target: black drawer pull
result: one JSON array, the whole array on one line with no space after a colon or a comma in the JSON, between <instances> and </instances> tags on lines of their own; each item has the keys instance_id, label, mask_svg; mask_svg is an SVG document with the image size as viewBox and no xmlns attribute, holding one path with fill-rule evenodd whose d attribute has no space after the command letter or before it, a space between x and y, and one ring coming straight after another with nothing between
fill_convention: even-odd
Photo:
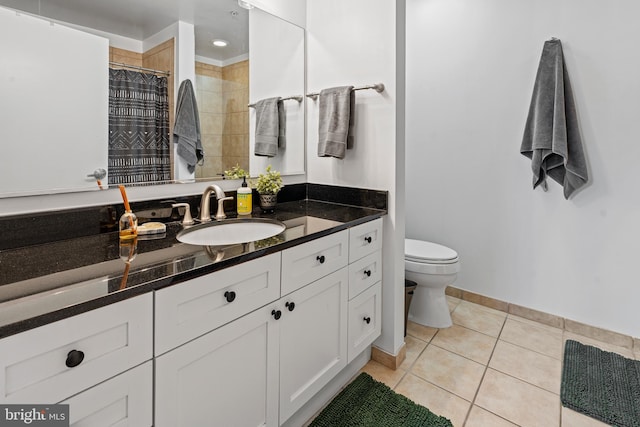
<instances>
[{"instance_id":1,"label":"black drawer pull","mask_svg":"<svg viewBox=\"0 0 640 427\"><path fill-rule=\"evenodd\" d=\"M84 358L84 354L82 351L76 350L71 350L68 354L66 360L65 365L70 368L76 367L76 366L80 365Z\"/></svg>"},{"instance_id":2,"label":"black drawer pull","mask_svg":"<svg viewBox=\"0 0 640 427\"><path fill-rule=\"evenodd\" d=\"M233 291L227 291L224 294L225 299L226 297L226 301L230 303L234 301L236 297L236 293Z\"/></svg>"},{"instance_id":3,"label":"black drawer pull","mask_svg":"<svg viewBox=\"0 0 640 427\"><path fill-rule=\"evenodd\" d=\"M274 320L279 320L282 314L283 313L279 310L274 310L276 309L272 310L271 315L276 319Z\"/></svg>"},{"instance_id":4,"label":"black drawer pull","mask_svg":"<svg viewBox=\"0 0 640 427\"><path fill-rule=\"evenodd\" d=\"M368 324L370 324L371 320L371 318L369 317L364 317L363 320Z\"/></svg>"},{"instance_id":5,"label":"black drawer pull","mask_svg":"<svg viewBox=\"0 0 640 427\"><path fill-rule=\"evenodd\" d=\"M295 303L293 302L286 302L285 305L291 313L295 308Z\"/></svg>"},{"instance_id":6,"label":"black drawer pull","mask_svg":"<svg viewBox=\"0 0 640 427\"><path fill-rule=\"evenodd\" d=\"M325 257L324 255L320 255L316 257L316 260L319 261L320 264L323 264L325 261Z\"/></svg>"},{"instance_id":7,"label":"black drawer pull","mask_svg":"<svg viewBox=\"0 0 640 427\"><path fill-rule=\"evenodd\" d=\"M372 273L371 270L364 270L364 274L368 277L370 277Z\"/></svg>"},{"instance_id":8,"label":"black drawer pull","mask_svg":"<svg viewBox=\"0 0 640 427\"><path fill-rule=\"evenodd\" d=\"M372 242L372 237L370 236L368 236L363 239L369 244Z\"/></svg>"}]
</instances>

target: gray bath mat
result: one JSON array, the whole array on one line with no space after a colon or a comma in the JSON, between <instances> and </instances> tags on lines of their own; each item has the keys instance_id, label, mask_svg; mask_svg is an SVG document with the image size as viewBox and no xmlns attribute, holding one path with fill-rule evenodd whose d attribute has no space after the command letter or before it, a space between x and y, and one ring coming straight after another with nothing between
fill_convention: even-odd
<instances>
[{"instance_id":1,"label":"gray bath mat","mask_svg":"<svg viewBox=\"0 0 640 427\"><path fill-rule=\"evenodd\" d=\"M615 353L608 352L571 340L566 340L561 387L561 401L564 406L614 426L627 427L640 427L640 361L629 359Z\"/></svg>"}]
</instances>

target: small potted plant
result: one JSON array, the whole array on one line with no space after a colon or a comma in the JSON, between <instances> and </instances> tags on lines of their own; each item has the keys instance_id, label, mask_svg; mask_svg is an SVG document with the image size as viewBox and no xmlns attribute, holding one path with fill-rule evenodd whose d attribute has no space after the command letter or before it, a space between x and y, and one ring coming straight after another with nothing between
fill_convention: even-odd
<instances>
[{"instance_id":1,"label":"small potted plant","mask_svg":"<svg viewBox=\"0 0 640 427\"><path fill-rule=\"evenodd\" d=\"M260 207L266 212L272 212L275 208L277 200L277 194L281 189L284 186L280 172L271 169L271 165L268 165L264 174L260 174L257 179L254 187L259 194Z\"/></svg>"}]
</instances>

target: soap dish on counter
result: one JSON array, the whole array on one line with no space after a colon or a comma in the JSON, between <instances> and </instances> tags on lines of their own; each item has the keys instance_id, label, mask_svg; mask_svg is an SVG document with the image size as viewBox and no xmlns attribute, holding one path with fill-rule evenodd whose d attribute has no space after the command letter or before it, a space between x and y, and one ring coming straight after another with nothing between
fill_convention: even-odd
<instances>
[{"instance_id":1,"label":"soap dish on counter","mask_svg":"<svg viewBox=\"0 0 640 427\"><path fill-rule=\"evenodd\" d=\"M138 236L150 235L161 234L166 232L166 226L164 223L156 222L148 222L142 224L137 227Z\"/></svg>"}]
</instances>

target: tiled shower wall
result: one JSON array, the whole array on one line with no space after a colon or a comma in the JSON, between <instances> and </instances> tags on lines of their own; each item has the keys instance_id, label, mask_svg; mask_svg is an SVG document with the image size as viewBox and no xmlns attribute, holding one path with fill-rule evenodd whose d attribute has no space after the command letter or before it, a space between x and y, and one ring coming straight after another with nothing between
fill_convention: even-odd
<instances>
[{"instance_id":1,"label":"tiled shower wall","mask_svg":"<svg viewBox=\"0 0 640 427\"><path fill-rule=\"evenodd\" d=\"M223 67L196 62L197 95L205 160L203 167L196 169L196 178L212 177L220 174L236 165L248 171L249 138L248 119L248 106L249 101L248 86L248 62L246 60Z\"/></svg>"}]
</instances>

